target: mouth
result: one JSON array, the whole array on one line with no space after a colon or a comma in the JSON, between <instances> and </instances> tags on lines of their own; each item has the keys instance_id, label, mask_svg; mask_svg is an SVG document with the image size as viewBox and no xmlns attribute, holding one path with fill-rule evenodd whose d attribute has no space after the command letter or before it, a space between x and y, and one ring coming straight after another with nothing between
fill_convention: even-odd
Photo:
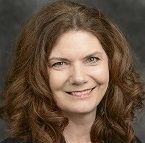
<instances>
[{"instance_id":1,"label":"mouth","mask_svg":"<svg viewBox=\"0 0 145 143\"><path fill-rule=\"evenodd\" d=\"M79 91L65 92L68 94L75 97L82 97L80 98L87 97L89 94L90 96L90 94L96 87L97 86L93 87L93 88L80 91Z\"/></svg>"}]
</instances>

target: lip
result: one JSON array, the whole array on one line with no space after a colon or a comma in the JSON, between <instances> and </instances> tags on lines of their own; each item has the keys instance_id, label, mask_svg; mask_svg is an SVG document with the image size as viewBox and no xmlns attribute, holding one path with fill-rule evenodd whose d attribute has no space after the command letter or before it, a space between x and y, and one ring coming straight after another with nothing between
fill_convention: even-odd
<instances>
[{"instance_id":1,"label":"lip","mask_svg":"<svg viewBox=\"0 0 145 143\"><path fill-rule=\"evenodd\" d=\"M79 99L83 99L89 97L94 89L97 87L95 85L95 87L88 89L77 91L65 92L68 94L72 97L75 98Z\"/></svg>"}]
</instances>

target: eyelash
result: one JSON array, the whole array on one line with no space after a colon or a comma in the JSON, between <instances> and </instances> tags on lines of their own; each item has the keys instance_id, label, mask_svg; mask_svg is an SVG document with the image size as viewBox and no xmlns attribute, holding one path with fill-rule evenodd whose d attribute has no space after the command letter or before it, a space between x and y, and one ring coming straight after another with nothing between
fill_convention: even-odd
<instances>
[{"instance_id":1,"label":"eyelash","mask_svg":"<svg viewBox=\"0 0 145 143\"><path fill-rule=\"evenodd\" d=\"M87 60L87 62L91 63L95 63L99 61L97 60L101 60L97 57L89 57Z\"/></svg>"},{"instance_id":2,"label":"eyelash","mask_svg":"<svg viewBox=\"0 0 145 143\"><path fill-rule=\"evenodd\" d=\"M57 62L53 64L52 63L52 67L61 68L69 64L67 62L59 61L61 62ZM97 57L89 57L86 61L86 63L91 63L92 64L98 62L98 60L101 60Z\"/></svg>"},{"instance_id":3,"label":"eyelash","mask_svg":"<svg viewBox=\"0 0 145 143\"><path fill-rule=\"evenodd\" d=\"M67 63L65 62L57 62L53 64L52 67L60 67L64 65L64 64L67 65Z\"/></svg>"}]
</instances>

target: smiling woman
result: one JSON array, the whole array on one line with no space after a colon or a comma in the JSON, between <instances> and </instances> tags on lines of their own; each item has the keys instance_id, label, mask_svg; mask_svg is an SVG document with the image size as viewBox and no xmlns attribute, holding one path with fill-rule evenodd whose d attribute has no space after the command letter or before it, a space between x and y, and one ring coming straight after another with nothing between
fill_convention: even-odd
<instances>
[{"instance_id":1,"label":"smiling woman","mask_svg":"<svg viewBox=\"0 0 145 143\"><path fill-rule=\"evenodd\" d=\"M67 116L69 119L69 112L75 116L75 112L78 116L78 113L91 114L93 118L96 113L96 107L100 102L104 95L107 89L109 81L108 59L106 54L97 38L91 34L87 32L78 30L69 31L62 35L57 43L54 47L49 57L50 65L48 69L48 74L50 86L52 92L55 100L59 108L63 110L63 114L67 112ZM82 120L81 116L79 120Z\"/></svg>"},{"instance_id":2,"label":"smiling woman","mask_svg":"<svg viewBox=\"0 0 145 143\"><path fill-rule=\"evenodd\" d=\"M23 142L38 143L135 143L139 142L131 125L134 118L136 109L140 109L143 105L144 88L139 75L136 71L133 64L132 55L130 51L128 43L117 26L106 17L105 15L95 8L91 8L78 3L66 1L59 1L46 5L33 15L26 23L21 30L16 46L16 56L13 65L7 78L6 85L2 95L3 95L4 104L1 108L1 116L7 117L9 133L10 138L2 142L5 143L19 143Z\"/></svg>"}]
</instances>

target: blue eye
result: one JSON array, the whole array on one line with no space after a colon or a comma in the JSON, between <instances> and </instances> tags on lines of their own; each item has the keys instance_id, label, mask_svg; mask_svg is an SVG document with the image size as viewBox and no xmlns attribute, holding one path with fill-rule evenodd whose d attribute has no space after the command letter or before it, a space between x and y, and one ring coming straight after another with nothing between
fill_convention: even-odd
<instances>
[{"instance_id":1,"label":"blue eye","mask_svg":"<svg viewBox=\"0 0 145 143\"><path fill-rule=\"evenodd\" d=\"M91 57L87 59L87 62L90 63L95 63L99 60L101 60L97 57Z\"/></svg>"},{"instance_id":2,"label":"blue eye","mask_svg":"<svg viewBox=\"0 0 145 143\"><path fill-rule=\"evenodd\" d=\"M52 67L60 67L65 65L65 63L63 62L57 62L53 64Z\"/></svg>"},{"instance_id":3,"label":"blue eye","mask_svg":"<svg viewBox=\"0 0 145 143\"><path fill-rule=\"evenodd\" d=\"M60 69L66 68L65 67L69 64L65 62L57 62L51 65L51 67L52 67L59 70Z\"/></svg>"}]
</instances>

